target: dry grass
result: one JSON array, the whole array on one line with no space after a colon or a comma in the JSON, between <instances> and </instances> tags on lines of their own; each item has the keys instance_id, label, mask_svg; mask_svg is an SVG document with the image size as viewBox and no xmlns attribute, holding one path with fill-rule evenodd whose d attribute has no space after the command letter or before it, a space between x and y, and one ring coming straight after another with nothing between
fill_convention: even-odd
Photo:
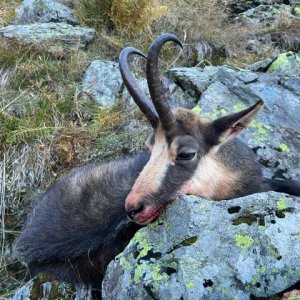
<instances>
[{"instance_id":1,"label":"dry grass","mask_svg":"<svg viewBox=\"0 0 300 300\"><path fill-rule=\"evenodd\" d=\"M0 0L0 27L6 26L7 25L13 21L15 14L15 8L18 7L21 2L20 0Z\"/></svg>"},{"instance_id":2,"label":"dry grass","mask_svg":"<svg viewBox=\"0 0 300 300\"><path fill-rule=\"evenodd\" d=\"M278 46L284 51L294 51L296 52L300 50L300 17L296 18L296 17L292 19L285 17L287 16L282 16L275 25L273 30L275 31L271 32L272 39L276 41L277 46Z\"/></svg>"}]
</instances>

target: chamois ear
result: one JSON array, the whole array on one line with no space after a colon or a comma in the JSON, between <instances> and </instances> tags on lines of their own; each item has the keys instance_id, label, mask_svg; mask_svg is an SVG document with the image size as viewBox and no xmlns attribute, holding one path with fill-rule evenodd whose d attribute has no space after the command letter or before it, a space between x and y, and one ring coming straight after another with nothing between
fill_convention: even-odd
<instances>
[{"instance_id":1,"label":"chamois ear","mask_svg":"<svg viewBox=\"0 0 300 300\"><path fill-rule=\"evenodd\" d=\"M218 144L223 144L230 140L236 136L251 122L262 107L263 107L264 103L261 99L256 104L248 108L237 113L225 116L217 119L212 123L214 131L217 136Z\"/></svg>"}]
</instances>

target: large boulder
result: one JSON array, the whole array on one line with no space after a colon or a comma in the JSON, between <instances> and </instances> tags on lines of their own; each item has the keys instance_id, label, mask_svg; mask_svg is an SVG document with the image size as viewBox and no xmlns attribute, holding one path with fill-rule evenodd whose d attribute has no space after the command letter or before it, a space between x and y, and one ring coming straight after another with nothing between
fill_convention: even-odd
<instances>
[{"instance_id":1,"label":"large boulder","mask_svg":"<svg viewBox=\"0 0 300 300\"><path fill-rule=\"evenodd\" d=\"M54 0L24 0L21 4L16 11L16 16L14 24L24 24L37 23L60 22L64 22L75 25L79 25L79 21L73 16L73 10L62 4Z\"/></svg>"},{"instance_id":2,"label":"large boulder","mask_svg":"<svg viewBox=\"0 0 300 300\"><path fill-rule=\"evenodd\" d=\"M15 41L29 46L33 46L48 52L53 53L64 54L65 51L77 50L84 47L94 39L95 34L95 30L91 28L79 27L75 27L69 24L63 23L52 23L37 23L25 25L10 25L0 29L0 37L5 41Z\"/></svg>"},{"instance_id":3,"label":"large boulder","mask_svg":"<svg viewBox=\"0 0 300 300\"><path fill-rule=\"evenodd\" d=\"M203 115L213 119L222 115L238 111L253 104L261 98L265 103L264 108L246 130L240 135L241 139L250 146L257 155L263 166L264 173L267 177L296 178L300 179L300 158L298 154L300 151L300 120L299 116L300 106L300 78L296 76L286 76L255 72L223 66L216 67L208 66L203 69L197 68L178 68L170 70L169 77L187 92L198 94L198 105L193 109Z\"/></svg>"},{"instance_id":4,"label":"large boulder","mask_svg":"<svg viewBox=\"0 0 300 300\"><path fill-rule=\"evenodd\" d=\"M190 109L194 107L197 103L197 98L194 93L190 94L179 87L178 85L168 78L164 76L161 76L161 80L163 88L164 94L169 101L172 108L181 107ZM136 104L135 104L133 99L128 92L125 87L121 96L121 100L125 108L133 107L138 109ZM151 98L148 87L147 80L138 78L137 80L140 88L150 100Z\"/></svg>"},{"instance_id":5,"label":"large boulder","mask_svg":"<svg viewBox=\"0 0 300 300\"><path fill-rule=\"evenodd\" d=\"M187 196L176 200L154 224L142 229L138 232L124 251L109 266L103 284L103 299L216 299L243 299L247 300L251 297L270 297L286 289L300 280L300 198L293 197L278 193L271 192L251 195L243 198L217 202L206 200L192 196Z\"/></svg>"},{"instance_id":6,"label":"large boulder","mask_svg":"<svg viewBox=\"0 0 300 300\"><path fill-rule=\"evenodd\" d=\"M125 109L139 109L125 87L119 69L118 64L114 62L103 60L95 60L89 66L83 78L82 91L83 98L92 100L99 104L100 106L108 108L116 104L119 99ZM161 79L164 91L164 93L169 100L172 107L178 107L193 108L197 103L197 98L194 91L190 94L181 89L175 82L166 77L162 76ZM137 81L141 90L150 98L147 81L144 79L137 77Z\"/></svg>"}]
</instances>

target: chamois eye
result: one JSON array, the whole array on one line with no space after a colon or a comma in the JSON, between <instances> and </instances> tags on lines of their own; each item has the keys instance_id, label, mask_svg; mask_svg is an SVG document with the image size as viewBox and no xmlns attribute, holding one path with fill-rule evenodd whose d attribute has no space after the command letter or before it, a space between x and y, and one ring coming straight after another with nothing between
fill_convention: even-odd
<instances>
[{"instance_id":1,"label":"chamois eye","mask_svg":"<svg viewBox=\"0 0 300 300\"><path fill-rule=\"evenodd\" d=\"M177 161L186 161L191 160L195 157L196 153L197 152L182 152L178 154L176 158Z\"/></svg>"}]
</instances>

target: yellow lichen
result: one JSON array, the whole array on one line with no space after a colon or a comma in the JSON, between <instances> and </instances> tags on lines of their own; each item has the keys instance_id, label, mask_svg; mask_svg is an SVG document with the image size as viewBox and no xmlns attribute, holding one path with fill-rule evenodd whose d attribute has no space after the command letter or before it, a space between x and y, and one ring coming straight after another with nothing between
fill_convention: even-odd
<instances>
[{"instance_id":1,"label":"yellow lichen","mask_svg":"<svg viewBox=\"0 0 300 300\"><path fill-rule=\"evenodd\" d=\"M279 149L283 152L288 152L289 150L289 149L288 145L287 145L283 143L282 142L279 146Z\"/></svg>"},{"instance_id":2,"label":"yellow lichen","mask_svg":"<svg viewBox=\"0 0 300 300\"><path fill-rule=\"evenodd\" d=\"M246 250L252 245L254 241L251 237L247 235L237 234L236 237L236 245L244 250Z\"/></svg>"},{"instance_id":3,"label":"yellow lichen","mask_svg":"<svg viewBox=\"0 0 300 300\"><path fill-rule=\"evenodd\" d=\"M287 207L285 200L286 199L279 199L277 202L277 208L280 210L285 210Z\"/></svg>"}]
</instances>

